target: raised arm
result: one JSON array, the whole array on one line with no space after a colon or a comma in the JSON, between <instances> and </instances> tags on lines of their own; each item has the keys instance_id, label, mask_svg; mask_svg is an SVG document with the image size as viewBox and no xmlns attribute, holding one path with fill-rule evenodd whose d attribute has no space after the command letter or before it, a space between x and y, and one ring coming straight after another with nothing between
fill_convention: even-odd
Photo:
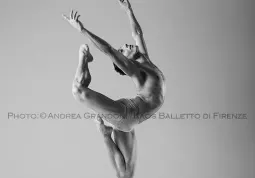
<instances>
[{"instance_id":1,"label":"raised arm","mask_svg":"<svg viewBox=\"0 0 255 178\"><path fill-rule=\"evenodd\" d=\"M94 34L85 28L79 19L80 15L76 14L78 13L73 11L73 9L70 13L70 17L68 17L65 15L63 15L64 19L68 21L71 25L81 33L87 36L89 39L98 49L106 54L110 54L112 49L111 45L109 44L104 40Z\"/></svg>"},{"instance_id":2,"label":"raised arm","mask_svg":"<svg viewBox=\"0 0 255 178\"><path fill-rule=\"evenodd\" d=\"M130 23L132 33L132 37L133 37L135 41L137 46L139 47L139 51L143 54L147 55L148 57L148 53L147 49L143 35L143 32L140 25L139 24L134 14L133 10L129 1L130 0L118 0L122 8L124 9L128 16Z\"/></svg>"},{"instance_id":3,"label":"raised arm","mask_svg":"<svg viewBox=\"0 0 255 178\"><path fill-rule=\"evenodd\" d=\"M65 15L63 15L64 19L68 21L71 25L81 33L88 37L91 42L101 51L107 55L112 59L112 62L116 64L119 68L129 76L132 77L138 75L138 71L137 67L132 61L127 59L124 55L114 48L108 43L104 40L94 34L85 28L84 27L82 23L81 23L79 19L80 15L77 14L77 12L74 13L73 9L70 13L70 17L68 17Z\"/></svg>"}]
</instances>

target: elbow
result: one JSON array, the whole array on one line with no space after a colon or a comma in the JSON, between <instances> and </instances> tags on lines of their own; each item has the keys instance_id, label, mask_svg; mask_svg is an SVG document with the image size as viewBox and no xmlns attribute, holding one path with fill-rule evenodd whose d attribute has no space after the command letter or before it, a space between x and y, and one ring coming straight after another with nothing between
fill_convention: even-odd
<instances>
[{"instance_id":1,"label":"elbow","mask_svg":"<svg viewBox=\"0 0 255 178\"><path fill-rule=\"evenodd\" d=\"M138 26L139 27L135 27L133 30L133 33L132 33L134 36L143 35L143 32L140 26Z\"/></svg>"},{"instance_id":2,"label":"elbow","mask_svg":"<svg viewBox=\"0 0 255 178\"><path fill-rule=\"evenodd\" d=\"M132 36L135 40L137 38L138 34L134 32L132 32Z\"/></svg>"},{"instance_id":3,"label":"elbow","mask_svg":"<svg viewBox=\"0 0 255 178\"><path fill-rule=\"evenodd\" d=\"M136 31L132 33L132 37L135 39L139 38L138 37L143 35L143 32L141 31Z\"/></svg>"}]
</instances>

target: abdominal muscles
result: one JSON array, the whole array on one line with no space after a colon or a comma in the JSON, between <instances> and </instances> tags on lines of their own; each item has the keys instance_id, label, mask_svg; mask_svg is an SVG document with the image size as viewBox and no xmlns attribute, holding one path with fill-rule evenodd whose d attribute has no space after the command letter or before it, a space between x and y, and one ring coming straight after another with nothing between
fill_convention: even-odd
<instances>
[{"instance_id":1,"label":"abdominal muscles","mask_svg":"<svg viewBox=\"0 0 255 178\"><path fill-rule=\"evenodd\" d=\"M150 109L155 109L160 108L164 101L165 85L163 76L159 72L154 70L155 71L151 71L147 72L146 70L146 78L143 84L138 87L138 95L142 97L148 105Z\"/></svg>"}]
</instances>

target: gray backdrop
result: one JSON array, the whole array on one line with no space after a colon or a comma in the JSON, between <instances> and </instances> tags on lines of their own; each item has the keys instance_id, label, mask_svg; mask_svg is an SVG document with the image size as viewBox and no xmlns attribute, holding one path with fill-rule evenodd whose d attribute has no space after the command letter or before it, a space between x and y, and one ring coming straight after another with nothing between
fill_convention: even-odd
<instances>
[{"instance_id":1,"label":"gray backdrop","mask_svg":"<svg viewBox=\"0 0 255 178\"><path fill-rule=\"evenodd\" d=\"M254 76L254 22L252 1L222 0L131 0L133 9L142 27L151 59L165 74L167 81L167 93L166 100L155 119L148 120L137 127L138 151L137 169L135 174L136 178L241 178L254 178L254 172ZM89 42L60 17L62 13L68 14L71 8L79 11L84 26L117 48L125 43L133 43L126 13L121 11L117 0L75 0L69 1L53 0L35 1L29 0L20 1L0 1L0 48L1 76L0 165L0 177L11 178L73 178L92 177L96 178L107 177L116 177L109 160L106 149L93 121L87 118L79 119L29 119L28 115L24 120L22 114L35 114L39 117L42 112L49 114L83 114L91 111L74 100L71 91L71 86L77 65L79 45ZM115 99L134 96L136 90L130 78L119 76L113 69L113 65L108 58L89 43L95 61L89 65L92 76L91 88ZM187 113L211 114L215 112L224 113L241 113L246 114L247 119L221 119L217 116L213 119L179 119L180 115Z\"/></svg>"}]
</instances>

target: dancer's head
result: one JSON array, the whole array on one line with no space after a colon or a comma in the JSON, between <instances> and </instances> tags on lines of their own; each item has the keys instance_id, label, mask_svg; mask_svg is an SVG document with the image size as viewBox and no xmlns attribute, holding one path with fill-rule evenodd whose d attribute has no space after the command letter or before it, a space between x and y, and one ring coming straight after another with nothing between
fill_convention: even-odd
<instances>
[{"instance_id":1,"label":"dancer's head","mask_svg":"<svg viewBox=\"0 0 255 178\"><path fill-rule=\"evenodd\" d=\"M123 55L129 59L137 60L134 58L137 56L135 56L138 52L138 46L134 45L125 44L120 48L117 50L123 54Z\"/></svg>"},{"instance_id":2,"label":"dancer's head","mask_svg":"<svg viewBox=\"0 0 255 178\"><path fill-rule=\"evenodd\" d=\"M120 48L117 50L122 53L126 58L127 56L127 59L132 60L138 60L136 59L140 58L140 53L138 49L138 46L134 45L131 45L125 44ZM121 75L126 75L120 68L113 63L115 71L119 73Z\"/></svg>"}]
</instances>

